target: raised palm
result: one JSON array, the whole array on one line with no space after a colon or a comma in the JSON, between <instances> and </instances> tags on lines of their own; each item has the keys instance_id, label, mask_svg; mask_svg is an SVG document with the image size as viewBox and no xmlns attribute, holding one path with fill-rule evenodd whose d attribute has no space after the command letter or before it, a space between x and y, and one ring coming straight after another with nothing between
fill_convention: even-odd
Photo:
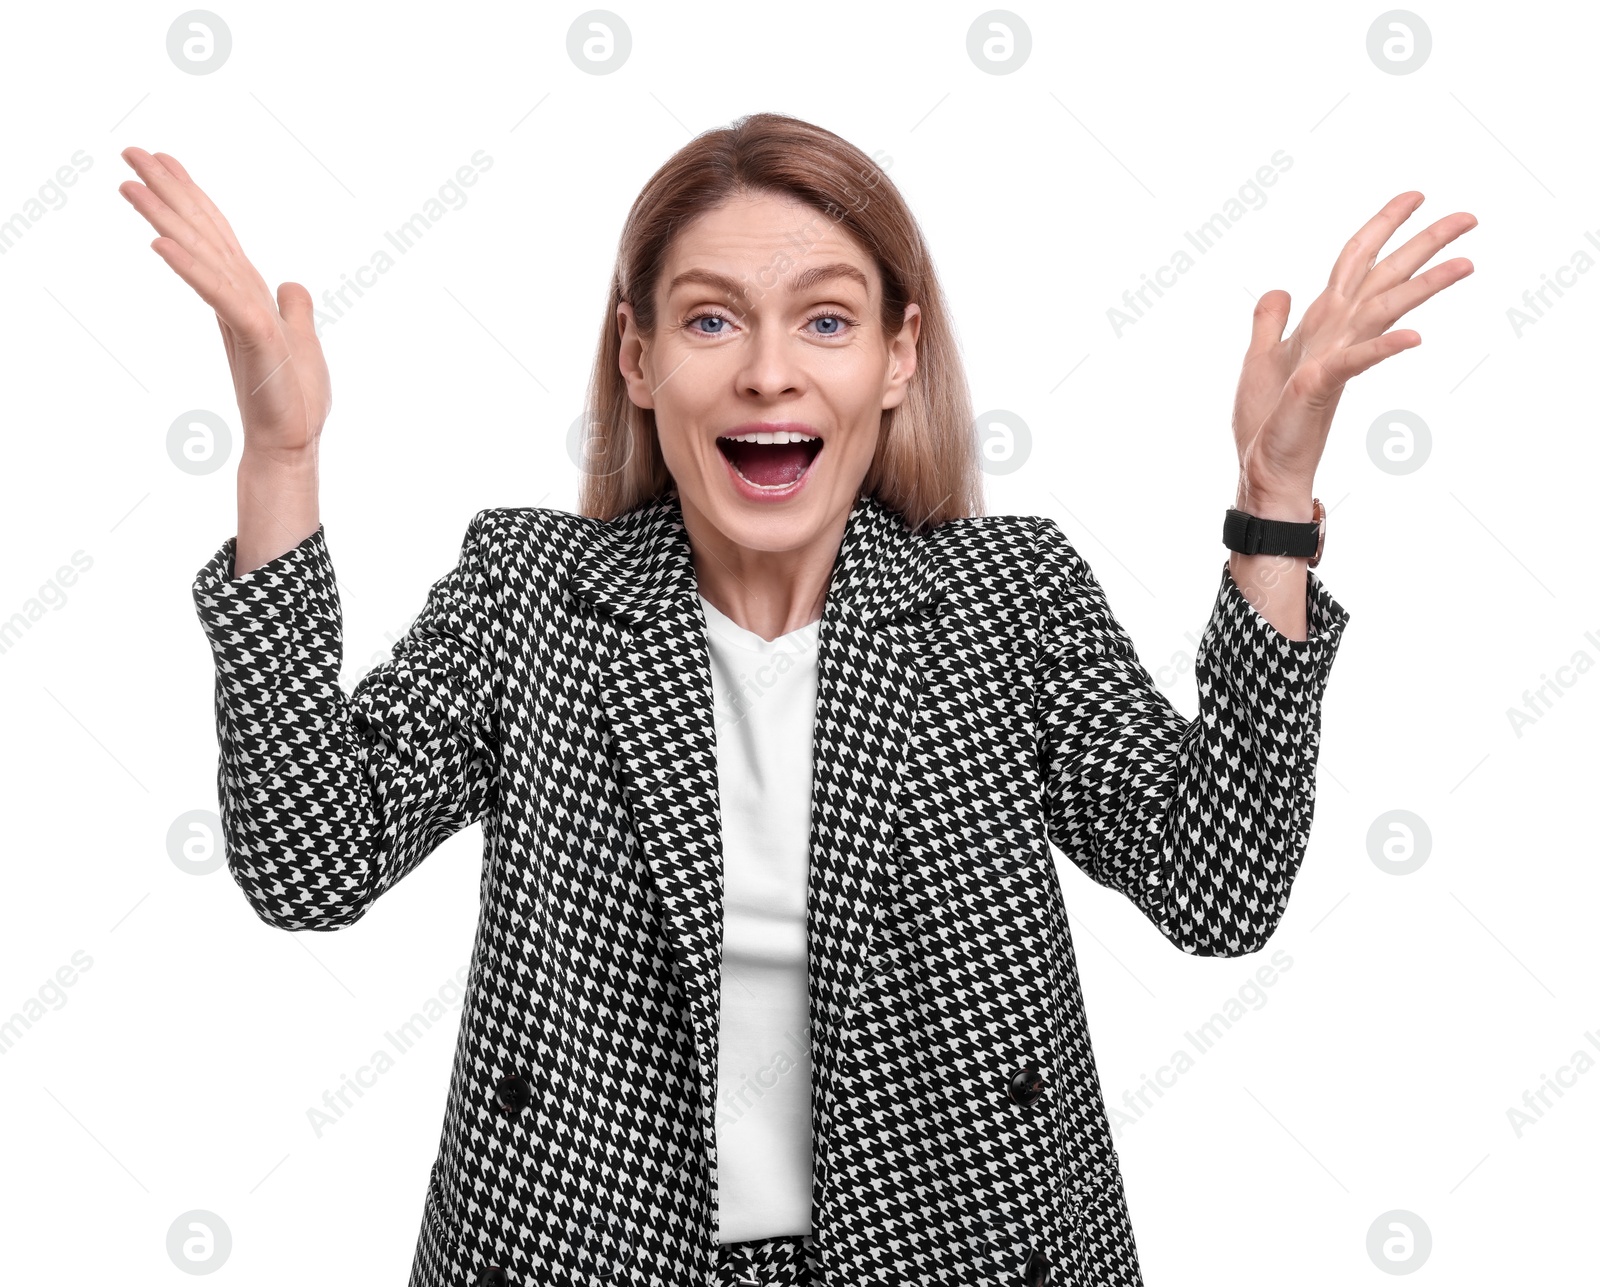
<instances>
[{"instance_id":1,"label":"raised palm","mask_svg":"<svg viewBox=\"0 0 1600 1287\"><path fill-rule=\"evenodd\" d=\"M301 457L316 445L331 406L331 383L315 328L313 301L301 284L285 281L274 294L243 252L227 220L174 157L130 147L120 153L143 182L128 180L118 190L160 234L151 246L215 312L230 366L247 450L269 456Z\"/></svg>"},{"instance_id":2,"label":"raised palm","mask_svg":"<svg viewBox=\"0 0 1600 1287\"><path fill-rule=\"evenodd\" d=\"M1251 338L1234 402L1233 428L1242 474L1258 491L1307 494L1343 387L1349 379L1395 353L1421 342L1417 331L1387 329L1411 309L1472 272L1473 264L1466 258L1452 259L1413 276L1437 251L1476 225L1476 217L1463 211L1444 217L1420 232L1379 262L1376 256L1399 225L1422 203L1422 193L1412 191L1395 196L1346 243L1332 270L1326 289L1311 305L1292 334L1283 338L1291 300L1286 290L1268 291L1256 304Z\"/></svg>"}]
</instances>

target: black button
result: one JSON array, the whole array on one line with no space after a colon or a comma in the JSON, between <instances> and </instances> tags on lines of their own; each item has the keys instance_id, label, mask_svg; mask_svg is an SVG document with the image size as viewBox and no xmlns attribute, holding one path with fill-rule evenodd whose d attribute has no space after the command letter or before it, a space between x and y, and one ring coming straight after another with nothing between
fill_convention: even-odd
<instances>
[{"instance_id":1,"label":"black button","mask_svg":"<svg viewBox=\"0 0 1600 1287\"><path fill-rule=\"evenodd\" d=\"M1049 1282L1049 1258L1040 1248L1032 1248L1023 1267L1023 1279L1025 1287L1046 1287Z\"/></svg>"},{"instance_id":2,"label":"black button","mask_svg":"<svg viewBox=\"0 0 1600 1287\"><path fill-rule=\"evenodd\" d=\"M502 1268L490 1266L484 1269L475 1280L475 1287L508 1287L509 1281L507 1274Z\"/></svg>"},{"instance_id":3,"label":"black button","mask_svg":"<svg viewBox=\"0 0 1600 1287\"><path fill-rule=\"evenodd\" d=\"M532 1088L527 1079L519 1075L510 1075L501 1079L496 1085L495 1103L502 1114L509 1115L519 1112L528 1106L532 1098Z\"/></svg>"},{"instance_id":4,"label":"black button","mask_svg":"<svg viewBox=\"0 0 1600 1287\"><path fill-rule=\"evenodd\" d=\"M1031 1064L1014 1073L1008 1084L1008 1096L1013 1103L1027 1107L1037 1101L1044 1092L1045 1084L1043 1077L1037 1066Z\"/></svg>"}]
</instances>

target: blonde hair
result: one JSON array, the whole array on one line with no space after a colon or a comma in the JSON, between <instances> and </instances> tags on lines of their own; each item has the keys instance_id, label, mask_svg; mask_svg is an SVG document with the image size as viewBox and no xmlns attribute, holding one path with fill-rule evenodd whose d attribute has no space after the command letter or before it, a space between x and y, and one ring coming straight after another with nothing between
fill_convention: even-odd
<instances>
[{"instance_id":1,"label":"blonde hair","mask_svg":"<svg viewBox=\"0 0 1600 1287\"><path fill-rule=\"evenodd\" d=\"M945 301L920 229L901 195L875 160L830 131L786 115L760 112L695 137L656 171L636 198L623 228L590 386L583 446L579 511L606 520L657 498L674 485L657 440L654 412L632 403L619 368L618 304L628 302L644 335L653 335L657 322L655 290L677 229L736 195L765 192L788 196L821 211L858 242L878 267L882 288L881 327L887 336L899 332L907 302L920 305L917 366L900 405L883 411L878 446L861 488L901 514L913 530L926 531L949 519L983 514L983 484L969 391Z\"/></svg>"}]
</instances>

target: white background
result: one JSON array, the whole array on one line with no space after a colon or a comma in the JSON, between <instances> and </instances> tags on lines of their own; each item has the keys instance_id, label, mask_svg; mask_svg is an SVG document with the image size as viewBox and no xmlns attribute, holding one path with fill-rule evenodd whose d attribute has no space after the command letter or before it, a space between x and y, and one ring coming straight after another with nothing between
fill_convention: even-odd
<instances>
[{"instance_id":1,"label":"white background","mask_svg":"<svg viewBox=\"0 0 1600 1287\"><path fill-rule=\"evenodd\" d=\"M1424 340L1348 386L1316 483L1331 515L1322 578L1352 617L1329 681L1311 846L1280 931L1259 957L1200 961L1175 950L1123 899L1061 863L1108 1105L1120 1106L1280 950L1290 962L1226 1035L1117 1136L1148 1283L1341 1284L1388 1280L1367 1255L1368 1227L1391 1208L1415 1212L1431 1231L1428 1282L1592 1282L1600 1067L1581 1072L1519 1137L1507 1111L1600 1039L1593 928L1596 848L1585 797L1600 676L1571 663L1600 655L1591 519L1596 461L1592 381L1600 273L1584 273L1519 337L1507 313L1600 236L1592 141L1597 16L1582 6L1426 6L1432 56L1406 76L1375 66L1365 38L1382 5L1024 6L1032 56L1011 75L985 74L966 53L978 5L618 5L634 44L625 66L597 77L568 58L566 33L582 6L226 5L232 56L211 75L187 75L165 51L180 5L14 6L0 42L0 222L21 211L80 148L90 168L0 256L0 348L9 463L0 617L37 612L0 653L8 796L0 1018L20 1012L78 952L89 961L0 1056L9 1140L0 1185L5 1279L173 1283L166 1230L186 1210L216 1211L233 1231L227 1282L404 1282L440 1124L476 907L480 829L457 835L358 924L336 935L282 934L257 921L225 871L190 875L168 855L173 820L216 805L211 661L188 595L198 567L234 529L233 463L196 477L168 458L168 427L195 408L238 421L215 318L148 247L155 233L119 194L125 145L174 153L218 202L266 279L334 288L482 148L493 167L362 300L322 332L336 391L322 451L322 511L345 610L347 683L383 656L455 558L473 512L497 505L575 505L577 480L565 435L581 408L621 222L647 176L696 133L761 109L799 114L881 154L926 232L960 329L975 408L1019 414L1034 436L1025 467L989 477L988 509L1059 519L1177 707L1194 714L1193 650L1215 596L1236 466L1228 419L1255 296L1285 287L1298 322L1349 236L1393 195L1415 187L1428 199L1391 245L1455 209L1481 220L1455 247L1477 271L1402 321ZM1117 337L1106 313L1283 149L1293 166L1144 317ZM306 1114L430 999L458 1005L319 1137ZM1407 876L1380 869L1368 832L1391 809L1415 813L1432 834L1427 862ZM1396 409L1427 422L1432 450L1413 473L1380 469L1366 443ZM1507 712L1559 671L1559 701L1518 735Z\"/></svg>"}]
</instances>

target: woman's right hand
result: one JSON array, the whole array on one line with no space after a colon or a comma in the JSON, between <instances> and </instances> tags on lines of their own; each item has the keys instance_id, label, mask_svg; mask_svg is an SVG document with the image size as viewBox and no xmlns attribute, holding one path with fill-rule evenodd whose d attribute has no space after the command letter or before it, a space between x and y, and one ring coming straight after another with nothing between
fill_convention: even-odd
<instances>
[{"instance_id":1,"label":"woman's right hand","mask_svg":"<svg viewBox=\"0 0 1600 1287\"><path fill-rule=\"evenodd\" d=\"M295 546L317 528L316 455L320 435L331 406L331 381L314 325L312 297L304 286L290 281L280 285L276 298L243 252L227 220L174 157L129 146L121 154L143 182L125 181L118 190L160 234L151 247L215 312L230 365L243 431L239 479L240 513L235 575L240 575Z\"/></svg>"}]
</instances>

